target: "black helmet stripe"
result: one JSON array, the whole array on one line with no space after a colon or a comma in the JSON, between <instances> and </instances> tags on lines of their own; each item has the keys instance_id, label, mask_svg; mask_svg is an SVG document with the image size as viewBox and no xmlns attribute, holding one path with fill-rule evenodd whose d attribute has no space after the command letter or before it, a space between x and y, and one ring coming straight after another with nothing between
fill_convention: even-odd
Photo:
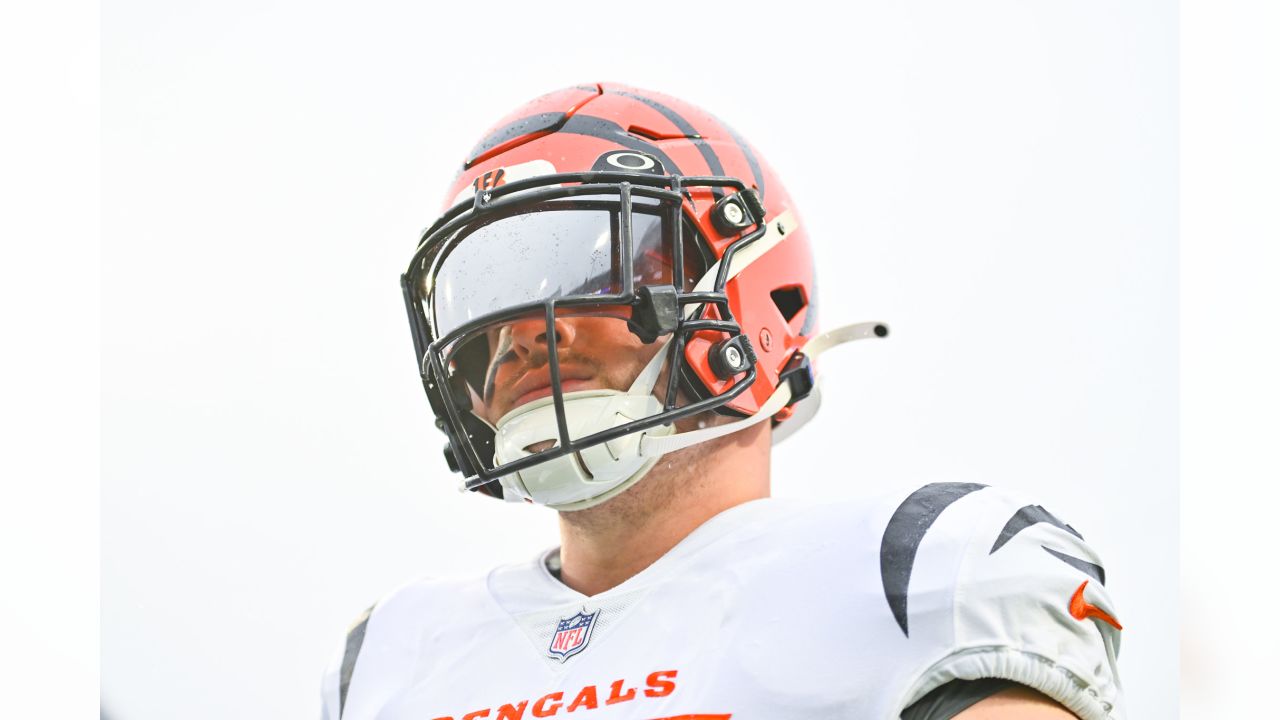
<instances>
[{"instance_id":1,"label":"black helmet stripe","mask_svg":"<svg viewBox=\"0 0 1280 720\"><path fill-rule=\"evenodd\" d=\"M469 154L462 169L469 169L478 159L495 147L512 139L533 133L554 131L564 124L568 116L564 113L540 113L515 120L499 128L481 140Z\"/></svg>"},{"instance_id":2,"label":"black helmet stripe","mask_svg":"<svg viewBox=\"0 0 1280 720\"><path fill-rule=\"evenodd\" d=\"M620 95L638 101L659 112L693 143L707 163L711 175L721 176L726 175L723 166L713 148L701 137L701 133L679 113L657 101L644 96L622 90L608 89L607 93ZM723 190L718 187L712 187L713 196L718 200L724 196Z\"/></svg>"},{"instance_id":3,"label":"black helmet stripe","mask_svg":"<svg viewBox=\"0 0 1280 720\"><path fill-rule=\"evenodd\" d=\"M746 140L731 127L718 117L713 116L718 123L726 130L745 157L751 170L762 201L764 200L766 190L764 177L758 161Z\"/></svg>"},{"instance_id":4,"label":"black helmet stripe","mask_svg":"<svg viewBox=\"0 0 1280 720\"><path fill-rule=\"evenodd\" d=\"M481 140L469 155L459 174L470 168L479 158L493 148L512 139L536 132L554 131L595 137L617 143L629 149L649 153L660 159L671 174L682 174L672 159L654 145L638 139L615 123L601 118L576 114L568 117L563 113L545 113L521 118L503 126Z\"/></svg>"},{"instance_id":5,"label":"black helmet stripe","mask_svg":"<svg viewBox=\"0 0 1280 720\"><path fill-rule=\"evenodd\" d=\"M622 145L628 149L648 153L659 159L669 174L678 175L683 174L673 160L663 151L650 143L635 137L613 122L602 118L586 115L574 114L557 132L595 137Z\"/></svg>"}]
</instances>

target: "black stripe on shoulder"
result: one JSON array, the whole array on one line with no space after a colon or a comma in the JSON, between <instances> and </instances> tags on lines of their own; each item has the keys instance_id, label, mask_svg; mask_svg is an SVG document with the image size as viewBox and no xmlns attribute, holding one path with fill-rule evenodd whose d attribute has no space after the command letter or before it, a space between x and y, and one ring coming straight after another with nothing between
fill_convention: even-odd
<instances>
[{"instance_id":1,"label":"black stripe on shoulder","mask_svg":"<svg viewBox=\"0 0 1280 720\"><path fill-rule=\"evenodd\" d=\"M1022 531L1038 523L1047 523L1069 532L1082 540L1084 539L1076 530L1058 519L1042 507L1037 505L1028 505L1019 509L1005 524L988 554L993 554L1006 544L1015 536Z\"/></svg>"},{"instance_id":2,"label":"black stripe on shoulder","mask_svg":"<svg viewBox=\"0 0 1280 720\"><path fill-rule=\"evenodd\" d=\"M897 508L886 526L881 544L880 561L883 589L892 613L904 634L908 636L907 606L909 582L916 555L923 538L942 512L950 505L964 496L987 486L974 483L943 482L927 485L915 491Z\"/></svg>"},{"instance_id":3,"label":"black stripe on shoulder","mask_svg":"<svg viewBox=\"0 0 1280 720\"><path fill-rule=\"evenodd\" d=\"M362 647L369 618L375 606L370 606L355 621L348 633L339 678L339 719L343 713L350 683L358 656Z\"/></svg>"},{"instance_id":4,"label":"black stripe on shoulder","mask_svg":"<svg viewBox=\"0 0 1280 720\"><path fill-rule=\"evenodd\" d=\"M1105 585L1105 569L1101 566L1080 558L1057 551L1042 545L1042 549L1067 564L1085 573L1099 582L1100 585Z\"/></svg>"}]
</instances>

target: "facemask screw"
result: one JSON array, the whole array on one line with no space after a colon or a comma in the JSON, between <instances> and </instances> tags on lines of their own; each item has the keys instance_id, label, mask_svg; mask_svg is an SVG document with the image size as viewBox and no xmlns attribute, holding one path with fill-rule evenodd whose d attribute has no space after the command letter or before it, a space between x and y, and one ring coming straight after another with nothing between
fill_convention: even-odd
<instances>
[{"instance_id":1,"label":"facemask screw","mask_svg":"<svg viewBox=\"0 0 1280 720\"><path fill-rule=\"evenodd\" d=\"M716 230L724 237L731 237L737 235L750 224L750 220L738 194L724 196L712 207L711 214L712 223Z\"/></svg>"},{"instance_id":2,"label":"facemask screw","mask_svg":"<svg viewBox=\"0 0 1280 720\"><path fill-rule=\"evenodd\" d=\"M720 379L728 379L747 371L749 363L755 363L755 357L745 336L740 335L720 341L711 347L708 358L712 370Z\"/></svg>"}]
</instances>

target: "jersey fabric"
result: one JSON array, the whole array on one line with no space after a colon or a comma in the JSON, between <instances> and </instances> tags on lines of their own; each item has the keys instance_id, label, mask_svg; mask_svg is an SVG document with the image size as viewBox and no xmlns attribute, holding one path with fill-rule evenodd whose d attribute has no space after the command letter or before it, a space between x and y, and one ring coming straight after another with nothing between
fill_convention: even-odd
<instances>
[{"instance_id":1,"label":"jersey fabric","mask_svg":"<svg viewBox=\"0 0 1280 720\"><path fill-rule=\"evenodd\" d=\"M704 720L898 718L904 709L953 679L1001 678L1029 686L1051 697L1085 720L1124 719L1116 662L1121 627L1105 586L1102 562L1076 531L1043 509L1002 490L969 483L934 483L907 495L875 501L816 502L767 498L740 504L709 519L653 564L616 587L592 597L578 593L552 576L545 562L556 549L468 580L417 580L390 593L357 620L325 670L322 695L325 720L509 720L568 716L585 720L660 719Z\"/></svg>"}]
</instances>

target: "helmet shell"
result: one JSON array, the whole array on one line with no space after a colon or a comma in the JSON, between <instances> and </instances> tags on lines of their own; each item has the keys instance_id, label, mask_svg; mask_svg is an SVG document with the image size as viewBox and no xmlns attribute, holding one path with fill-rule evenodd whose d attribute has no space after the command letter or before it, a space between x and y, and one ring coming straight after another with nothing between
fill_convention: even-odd
<instances>
[{"instance_id":1,"label":"helmet shell","mask_svg":"<svg viewBox=\"0 0 1280 720\"><path fill-rule=\"evenodd\" d=\"M814 262L805 226L787 191L760 153L724 122L702 108L666 94L615 83L581 84L553 91L521 105L488 129L467 155L442 204L442 212L476 193L528 175L598 170L604 154L631 149L658 159L666 175L734 177L756 190L765 208L765 222L776 223L788 211L789 235L725 284L732 317L741 327L755 355L757 376L751 388L717 410L725 414L744 416L756 413L778 386L780 372L796 352L818 331ZM712 369L709 357L713 345L726 337L721 332L701 331L688 340L683 354L685 387L700 398L721 394L734 380L720 378ZM712 206L726 194L725 188L693 186L685 191L684 216L696 229L710 261L719 260L738 235L722 235L712 221ZM785 420L793 412L790 406L775 415L775 421ZM715 306L707 306L707 317L719 318Z\"/></svg>"}]
</instances>

